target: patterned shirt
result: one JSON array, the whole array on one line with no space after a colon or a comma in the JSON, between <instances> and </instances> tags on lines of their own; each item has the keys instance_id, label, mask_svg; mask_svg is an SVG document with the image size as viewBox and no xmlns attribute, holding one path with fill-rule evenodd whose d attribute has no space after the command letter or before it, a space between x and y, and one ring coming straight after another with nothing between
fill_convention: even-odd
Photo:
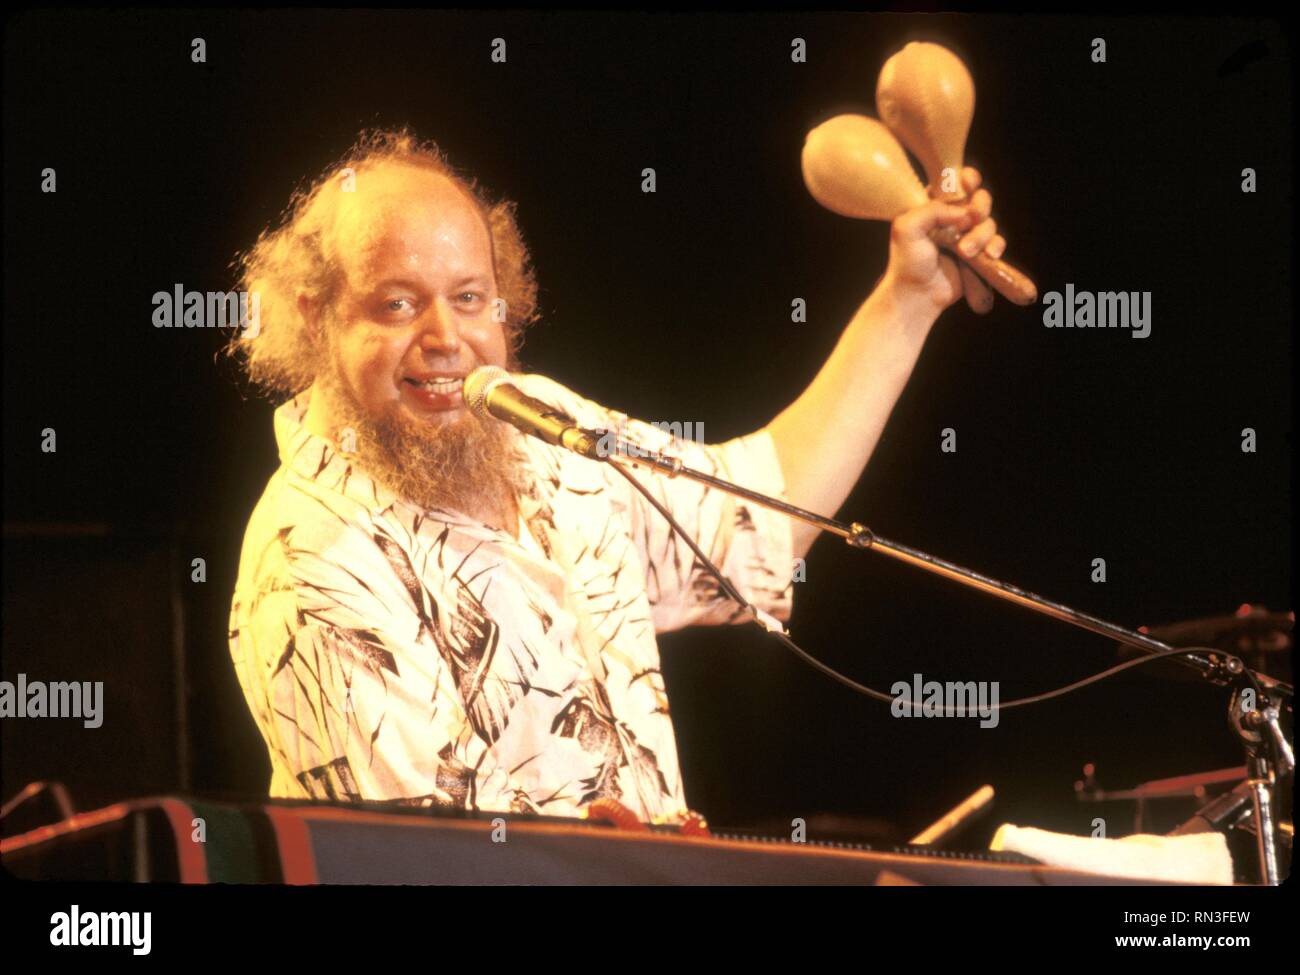
<instances>
[{"instance_id":1,"label":"patterned shirt","mask_svg":"<svg viewBox=\"0 0 1300 975\"><path fill-rule=\"evenodd\" d=\"M616 798L645 821L678 822L687 809L655 634L691 625L736 622L748 619L645 498L609 466L515 433L529 487L520 504L519 538L447 510L417 508L365 475L341 450L303 426L310 390L277 408L274 421L281 464L253 513L246 533L231 614L230 650L247 703L268 747L272 766L271 797L389 800L413 805L571 816L596 797ZM747 598L780 620L790 618L793 527L780 515L688 480L635 469L637 476ZM518 375L517 386L573 416L583 427L622 430L626 440L680 457L685 464L775 496L784 496L784 480L773 442L766 430L714 446L676 438L667 429L606 410L541 375Z\"/></svg>"}]
</instances>

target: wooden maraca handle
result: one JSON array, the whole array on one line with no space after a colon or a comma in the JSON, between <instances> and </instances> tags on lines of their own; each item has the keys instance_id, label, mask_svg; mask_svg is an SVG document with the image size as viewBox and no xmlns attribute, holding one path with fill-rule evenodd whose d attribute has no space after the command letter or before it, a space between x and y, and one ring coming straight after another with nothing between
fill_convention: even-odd
<instances>
[{"instance_id":1,"label":"wooden maraca handle","mask_svg":"<svg viewBox=\"0 0 1300 975\"><path fill-rule=\"evenodd\" d=\"M961 275L964 295L968 305L976 314L984 315L991 311L994 304L994 294L985 281L967 267Z\"/></svg>"},{"instance_id":2,"label":"wooden maraca handle","mask_svg":"<svg viewBox=\"0 0 1300 975\"><path fill-rule=\"evenodd\" d=\"M929 236L938 245L969 266L984 280L999 293L1013 303L1022 306L1035 304L1038 294L1036 284L1022 272L1002 260L993 258L981 251L972 257L967 257L957 249L962 235L955 227L942 227L932 231Z\"/></svg>"},{"instance_id":3,"label":"wooden maraca handle","mask_svg":"<svg viewBox=\"0 0 1300 975\"><path fill-rule=\"evenodd\" d=\"M991 311L994 304L994 296L988 285L973 270L967 269L968 273L962 275L963 290L968 305L976 314L985 315ZM968 196L963 192L942 193L933 183L925 187L931 199L940 199L945 202L959 205L968 202Z\"/></svg>"}]
</instances>

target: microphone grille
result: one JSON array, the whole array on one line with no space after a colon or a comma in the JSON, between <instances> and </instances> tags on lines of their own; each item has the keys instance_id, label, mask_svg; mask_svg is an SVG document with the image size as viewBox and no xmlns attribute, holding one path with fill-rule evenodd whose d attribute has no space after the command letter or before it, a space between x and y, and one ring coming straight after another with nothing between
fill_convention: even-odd
<instances>
[{"instance_id":1,"label":"microphone grille","mask_svg":"<svg viewBox=\"0 0 1300 975\"><path fill-rule=\"evenodd\" d=\"M487 409L487 397L492 388L502 382L507 382L511 379L508 371L496 366L482 366L472 371L464 380L463 393L466 404L473 413L482 419L492 418Z\"/></svg>"}]
</instances>

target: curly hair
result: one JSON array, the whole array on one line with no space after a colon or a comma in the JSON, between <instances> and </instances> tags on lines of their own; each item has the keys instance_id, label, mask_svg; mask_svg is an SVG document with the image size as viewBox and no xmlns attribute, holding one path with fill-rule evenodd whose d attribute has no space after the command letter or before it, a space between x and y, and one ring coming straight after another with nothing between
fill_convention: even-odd
<instances>
[{"instance_id":1,"label":"curly hair","mask_svg":"<svg viewBox=\"0 0 1300 975\"><path fill-rule=\"evenodd\" d=\"M490 234L498 294L506 303L505 333L512 360L522 344L522 333L537 317L537 285L531 258L516 219L514 202L490 199L472 178L458 172L435 142L421 140L406 127L386 130L365 130L343 156L312 183L295 191L277 225L264 229L253 246L232 261L240 290L258 297L258 327L236 331L224 351L239 360L250 380L269 392L293 395L313 384L323 363L323 353L297 309L300 294L326 310L333 305L342 277L337 244L329 230L343 180L380 164L396 162L446 175L470 196L482 215Z\"/></svg>"}]
</instances>

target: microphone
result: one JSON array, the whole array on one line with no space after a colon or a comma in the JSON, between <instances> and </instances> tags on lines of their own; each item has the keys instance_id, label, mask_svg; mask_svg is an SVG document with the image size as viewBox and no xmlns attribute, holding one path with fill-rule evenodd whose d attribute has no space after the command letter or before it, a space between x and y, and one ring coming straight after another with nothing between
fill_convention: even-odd
<instances>
[{"instance_id":1,"label":"microphone","mask_svg":"<svg viewBox=\"0 0 1300 975\"><path fill-rule=\"evenodd\" d=\"M482 366L471 372L464 381L463 393L466 404L471 412L482 419L494 418L509 423L524 433L594 460L606 460L605 454L598 449L599 438L579 427L574 418L550 405L526 394L513 383L509 373L497 366Z\"/></svg>"}]
</instances>

